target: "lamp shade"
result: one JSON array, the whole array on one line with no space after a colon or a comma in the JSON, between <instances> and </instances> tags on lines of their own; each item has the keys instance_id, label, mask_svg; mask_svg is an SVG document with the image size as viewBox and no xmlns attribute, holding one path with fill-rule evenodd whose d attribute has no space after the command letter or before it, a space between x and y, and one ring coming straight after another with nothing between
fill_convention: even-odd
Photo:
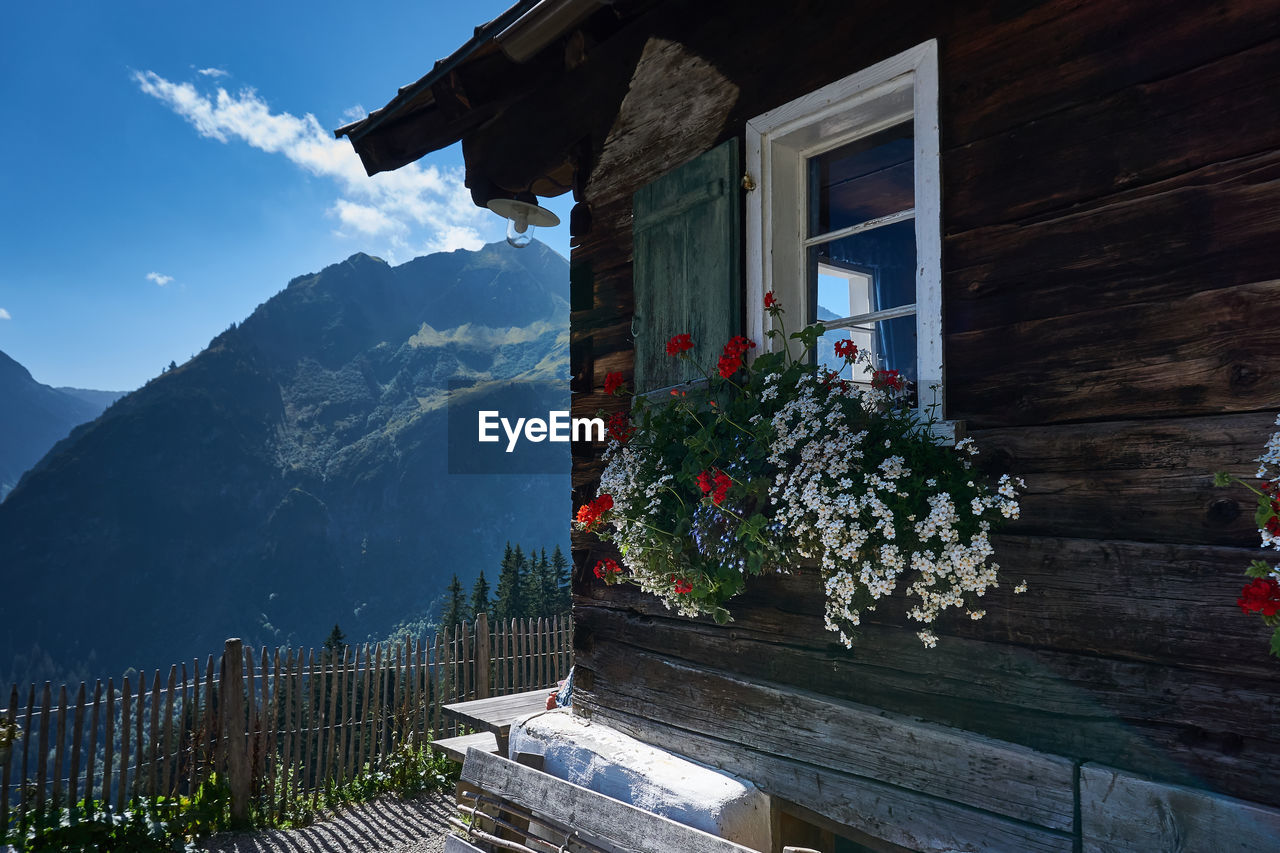
<instances>
[{"instance_id":1,"label":"lamp shade","mask_svg":"<svg viewBox=\"0 0 1280 853\"><path fill-rule=\"evenodd\" d=\"M559 218L553 213L536 204L516 199L497 198L489 201L486 207L510 221L507 233L507 242L517 248L522 248L531 242L533 232L536 227L553 227L560 224Z\"/></svg>"}]
</instances>

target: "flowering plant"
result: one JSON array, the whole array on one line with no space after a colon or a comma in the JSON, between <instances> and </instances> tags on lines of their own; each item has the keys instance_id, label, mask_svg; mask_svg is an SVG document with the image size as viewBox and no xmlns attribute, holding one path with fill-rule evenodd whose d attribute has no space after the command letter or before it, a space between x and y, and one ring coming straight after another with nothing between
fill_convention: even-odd
<instances>
[{"instance_id":1,"label":"flowering plant","mask_svg":"<svg viewBox=\"0 0 1280 853\"><path fill-rule=\"evenodd\" d=\"M633 582L683 615L709 614L722 623L730 618L726 602L743 589L747 576L788 571L801 560L819 560L826 595L825 624L848 648L861 617L902 584L913 599L907 615L924 626L918 636L927 647L937 643L931 624L947 608L964 608L972 619L983 618L976 601L998 582L988 534L998 521L1018 516L1015 479L1005 474L992 489L971 467L976 450L969 438L945 447L932 438L933 415L923 419L910 405L908 383L894 370L873 371L870 383L862 386L809 362L825 329L817 323L790 335L804 351L796 358L783 346L746 364L745 356L757 343L737 335L726 344L713 372L700 366L706 381L674 390L661 402L637 396L630 413L613 417L598 497L578 510L577 525L617 544L623 561L601 560L594 573L607 583ZM691 359L691 336L678 334L666 346L669 357ZM848 365L870 361L851 341L840 341L835 352ZM781 305L771 292L764 305L779 326L768 334L785 341ZM628 393L620 374L609 374L604 384L612 393Z\"/></svg>"},{"instance_id":2,"label":"flowering plant","mask_svg":"<svg viewBox=\"0 0 1280 853\"><path fill-rule=\"evenodd\" d=\"M1226 486L1236 483L1243 485L1258 497L1254 519L1261 538L1261 547L1280 550L1280 430L1272 435L1264 447L1264 453L1256 460L1259 464L1255 477L1263 482L1261 489L1221 471L1215 475L1215 485ZM1271 654L1280 657L1280 565L1272 566L1262 560L1253 560L1245 572L1251 580L1243 589L1237 604L1244 613L1257 613L1268 627L1273 629L1270 645ZM1275 423L1280 426L1280 415Z\"/></svg>"}]
</instances>

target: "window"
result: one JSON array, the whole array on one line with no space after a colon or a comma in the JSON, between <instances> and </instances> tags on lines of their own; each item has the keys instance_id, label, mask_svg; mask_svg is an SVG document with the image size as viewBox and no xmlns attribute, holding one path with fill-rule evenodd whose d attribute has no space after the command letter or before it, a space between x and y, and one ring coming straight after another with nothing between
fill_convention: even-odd
<instances>
[{"instance_id":1,"label":"window","mask_svg":"<svg viewBox=\"0 0 1280 853\"><path fill-rule=\"evenodd\" d=\"M930 41L757 117L747 124L747 171L758 180L758 189L748 195L746 212L748 319L750 336L763 341L771 319L763 311L763 294L772 290L783 302L790 331L820 320L828 329L817 355L819 362L839 366L833 352L835 340L850 338L872 354L875 368L897 370L917 386L921 408L940 404L943 378L941 323L940 213L936 42ZM860 371L848 377L864 383L871 377Z\"/></svg>"}]
</instances>

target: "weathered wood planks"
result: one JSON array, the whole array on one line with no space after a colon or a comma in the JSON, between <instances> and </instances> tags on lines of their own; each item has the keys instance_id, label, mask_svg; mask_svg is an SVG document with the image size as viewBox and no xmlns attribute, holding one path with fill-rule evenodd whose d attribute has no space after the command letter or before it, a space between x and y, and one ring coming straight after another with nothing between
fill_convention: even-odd
<instances>
[{"instance_id":1,"label":"weathered wood planks","mask_svg":"<svg viewBox=\"0 0 1280 853\"><path fill-rule=\"evenodd\" d=\"M1025 220L1056 210L1076 210L1096 199L1157 182L1216 163L1221 163L1275 149L1280 143L1280 127L1268 119L1280 108L1280 41L1272 40L1177 74L1138 84L1052 113L1008 133L995 135L949 150L944 157L944 182L954 203L946 216L947 232L954 234L978 227Z\"/></svg>"},{"instance_id":2,"label":"weathered wood planks","mask_svg":"<svg viewBox=\"0 0 1280 853\"><path fill-rule=\"evenodd\" d=\"M688 853L751 853L748 848L597 793L509 760L473 748L467 751L462 770L460 794L478 789L529 811L536 818L540 816L582 832L588 838L604 839L610 848L623 853L643 853L647 851L684 851Z\"/></svg>"},{"instance_id":3,"label":"weathered wood planks","mask_svg":"<svg viewBox=\"0 0 1280 853\"><path fill-rule=\"evenodd\" d=\"M1224 0L1198 6L1161 7L1145 4L1079 5L1068 0L979 9L951 7L951 20L941 26L954 36L942 42L943 83L947 107L943 109L943 137L948 145L964 145L989 136L1007 134L1028 122L1083 103L1104 99L1113 93L1181 74L1275 37L1280 30L1274 3Z\"/></svg>"},{"instance_id":4,"label":"weathered wood planks","mask_svg":"<svg viewBox=\"0 0 1280 853\"><path fill-rule=\"evenodd\" d=\"M1122 190L1084 206L1015 223L978 228L945 238L944 290L947 301L946 332L958 333L1100 309L1119 309L1127 305L1267 280L1274 277L1273 236L1280 214L1274 197L1280 176L1280 153L1273 150L1185 172L1148 186Z\"/></svg>"},{"instance_id":5,"label":"weathered wood planks","mask_svg":"<svg viewBox=\"0 0 1280 853\"><path fill-rule=\"evenodd\" d=\"M1118 541L1000 535L994 542L1005 583L988 593L987 617L975 623L958 612L942 617L935 628L940 635L1025 645L1030 648L1102 654L1121 660L1158 662L1179 667L1264 676L1274 671L1265 648L1245 648L1259 628L1234 605L1244 579L1239 568L1258 553L1247 549L1211 548ZM835 639L822 629L822 591L815 569L802 569L792 574L760 577L733 604L734 621L719 631L731 639L757 639L828 650ZM646 617L667 618L673 631L688 623L690 630L717 632L709 618L694 622L675 618L652 598L632 589L596 585L581 591L578 604L630 609ZM865 622L916 630L905 616L905 599L898 594L885 601ZM1024 578L1030 585L1025 597L1013 594L1012 587ZM1131 601L1140 595L1144 602L1143 612L1133 613Z\"/></svg>"},{"instance_id":6,"label":"weathered wood planks","mask_svg":"<svg viewBox=\"0 0 1280 853\"><path fill-rule=\"evenodd\" d=\"M649 740L677 753L753 780L767 793L799 803L838 824L858 830L878 839L923 853L944 853L956 850L976 850L1006 853L1067 853L1073 849L1071 834L1040 828L936 798L808 764L789 757L759 751L742 744L698 734L644 716L610 709L593 710L593 717L640 739Z\"/></svg>"},{"instance_id":7,"label":"weathered wood planks","mask_svg":"<svg viewBox=\"0 0 1280 853\"><path fill-rule=\"evenodd\" d=\"M956 380L948 389L948 414L978 427L1144 417L1170 417L1254 411L1271 408L1280 397L1280 372L1272 355L1280 341L1280 281L1267 281L1130 305L1123 310L1097 309L1049 319L1016 322L999 328L950 335L947 340L949 375Z\"/></svg>"},{"instance_id":8,"label":"weathered wood planks","mask_svg":"<svg viewBox=\"0 0 1280 853\"><path fill-rule=\"evenodd\" d=\"M724 626L591 606L579 600L576 642L579 663L574 685L592 695L599 706L653 713L656 706L627 699L630 657L640 650L689 662L719 662L740 675L799 689L819 688L823 694L952 726L1062 756L1102 762L1181 783L1201 781L1236 797L1280 797L1280 739L1257 729L1256 721L1280 715L1273 675L1194 670L1164 663L1118 660L1090 654L945 635L936 650L924 649L910 627L865 625L851 653L824 639L819 611L795 608L797 601L775 586L777 606L735 610L736 621ZM597 690L592 681L602 675L608 687Z\"/></svg>"},{"instance_id":9,"label":"weathered wood planks","mask_svg":"<svg viewBox=\"0 0 1280 853\"><path fill-rule=\"evenodd\" d=\"M970 432L982 452L978 462L991 472L1014 472L1028 483L1021 497L1021 517L1004 528L1011 534L1251 547L1259 542L1253 519L1253 495L1242 487L1214 488L1212 473L1222 469L1248 482L1254 477L1258 452L1276 425L1272 412L1225 416L1132 420L1025 428L977 430Z\"/></svg>"},{"instance_id":10,"label":"weathered wood planks","mask_svg":"<svg viewBox=\"0 0 1280 853\"><path fill-rule=\"evenodd\" d=\"M1086 764L1080 770L1081 831L1084 853L1123 853L1138 850L1154 853L1190 853L1197 850L1218 853L1280 850L1280 810L1261 807L1255 804L1190 788L1155 783L1147 779L1100 765Z\"/></svg>"},{"instance_id":11,"label":"weathered wood planks","mask_svg":"<svg viewBox=\"0 0 1280 853\"><path fill-rule=\"evenodd\" d=\"M664 723L727 742L739 742L758 752L788 757L815 766L917 792L1052 829L1069 831L1072 825L1074 764L1069 760L884 711L864 705L833 699L812 691L747 679L707 667L684 663L637 651L626 656L627 679L616 679L621 673L610 666L610 707L633 712L645 706L663 709ZM785 720L777 725L766 722L781 710ZM595 690L599 691L602 667L597 664Z\"/></svg>"}]
</instances>

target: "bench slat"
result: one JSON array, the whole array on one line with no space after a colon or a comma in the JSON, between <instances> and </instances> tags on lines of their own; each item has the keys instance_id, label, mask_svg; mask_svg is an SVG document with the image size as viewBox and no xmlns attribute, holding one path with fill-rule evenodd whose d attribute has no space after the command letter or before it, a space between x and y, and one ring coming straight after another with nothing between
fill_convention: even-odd
<instances>
[{"instance_id":1,"label":"bench slat","mask_svg":"<svg viewBox=\"0 0 1280 853\"><path fill-rule=\"evenodd\" d=\"M506 736L514 720L546 709L547 698L553 692L550 687L522 693L446 704L442 706L444 712L466 724Z\"/></svg>"},{"instance_id":2,"label":"bench slat","mask_svg":"<svg viewBox=\"0 0 1280 853\"><path fill-rule=\"evenodd\" d=\"M462 782L522 806L536 815L541 815L603 840L625 853L655 853L659 851L681 851L685 853L756 853L751 849L687 826L500 757L473 749L468 751L462 770Z\"/></svg>"},{"instance_id":3,"label":"bench slat","mask_svg":"<svg viewBox=\"0 0 1280 853\"><path fill-rule=\"evenodd\" d=\"M473 747L482 751L494 754L498 753L497 737L493 732L486 731L477 733L432 741L430 745L434 751L441 752L454 761L462 764L469 748Z\"/></svg>"}]
</instances>

